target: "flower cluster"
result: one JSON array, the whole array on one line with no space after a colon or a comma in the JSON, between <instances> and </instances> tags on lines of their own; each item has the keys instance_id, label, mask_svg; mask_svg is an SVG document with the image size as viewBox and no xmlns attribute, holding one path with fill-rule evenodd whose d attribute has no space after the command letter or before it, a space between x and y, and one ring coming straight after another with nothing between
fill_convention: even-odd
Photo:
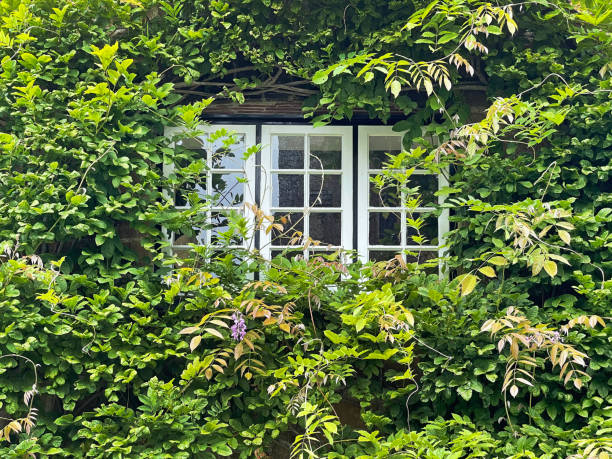
<instances>
[{"instance_id":1,"label":"flower cluster","mask_svg":"<svg viewBox=\"0 0 612 459\"><path fill-rule=\"evenodd\" d=\"M239 342L243 340L246 333L246 329L247 329L245 320L243 315L239 312L235 312L232 316L234 322L231 328L231 335L233 339Z\"/></svg>"}]
</instances>

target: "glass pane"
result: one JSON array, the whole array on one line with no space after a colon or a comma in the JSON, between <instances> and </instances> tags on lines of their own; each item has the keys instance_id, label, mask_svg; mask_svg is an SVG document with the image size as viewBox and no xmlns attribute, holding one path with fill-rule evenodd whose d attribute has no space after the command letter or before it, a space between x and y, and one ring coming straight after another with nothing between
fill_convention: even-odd
<instances>
[{"instance_id":1,"label":"glass pane","mask_svg":"<svg viewBox=\"0 0 612 459\"><path fill-rule=\"evenodd\" d=\"M223 137L208 143L208 149L212 152L211 165L212 168L225 169L242 169L244 162L242 158L246 151L245 138L244 134L235 134L228 137Z\"/></svg>"},{"instance_id":2,"label":"glass pane","mask_svg":"<svg viewBox=\"0 0 612 459\"><path fill-rule=\"evenodd\" d=\"M369 253L369 260L377 262L382 261L388 261L394 258L397 253L396 251L378 250L370 250Z\"/></svg>"},{"instance_id":3,"label":"glass pane","mask_svg":"<svg viewBox=\"0 0 612 459\"><path fill-rule=\"evenodd\" d=\"M315 207L341 207L341 175L310 175L310 194L309 205Z\"/></svg>"},{"instance_id":4,"label":"glass pane","mask_svg":"<svg viewBox=\"0 0 612 459\"><path fill-rule=\"evenodd\" d=\"M309 136L310 146L310 169L341 169L341 136Z\"/></svg>"},{"instance_id":5,"label":"glass pane","mask_svg":"<svg viewBox=\"0 0 612 459\"><path fill-rule=\"evenodd\" d=\"M304 176L295 174L272 174L272 207L304 207Z\"/></svg>"},{"instance_id":6,"label":"glass pane","mask_svg":"<svg viewBox=\"0 0 612 459\"><path fill-rule=\"evenodd\" d=\"M291 259L300 258L298 259L303 259L303 251L289 248L290 249L278 250L272 250L271 253L271 257L274 258L279 256L283 256L284 258Z\"/></svg>"},{"instance_id":7,"label":"glass pane","mask_svg":"<svg viewBox=\"0 0 612 459\"><path fill-rule=\"evenodd\" d=\"M401 241L401 227L400 216L396 214L388 212L370 212L369 219L369 245L400 245Z\"/></svg>"},{"instance_id":8,"label":"glass pane","mask_svg":"<svg viewBox=\"0 0 612 459\"><path fill-rule=\"evenodd\" d=\"M379 188L377 183L370 182L370 201L369 205L373 207L401 207L400 190L396 181L389 181L387 180L383 182L383 188ZM375 175L371 175L370 177L375 177Z\"/></svg>"},{"instance_id":9,"label":"glass pane","mask_svg":"<svg viewBox=\"0 0 612 459\"><path fill-rule=\"evenodd\" d=\"M211 243L216 244L222 243L236 245L242 244L242 239L233 227L230 230L230 224L228 216L223 213L212 213L211 218Z\"/></svg>"},{"instance_id":10,"label":"glass pane","mask_svg":"<svg viewBox=\"0 0 612 459\"><path fill-rule=\"evenodd\" d=\"M339 254L337 250L326 250L320 247L318 248L311 248L308 252L310 261L318 257L318 261L325 263L335 262L339 262L340 258ZM323 258L327 256L329 258Z\"/></svg>"},{"instance_id":11,"label":"glass pane","mask_svg":"<svg viewBox=\"0 0 612 459\"><path fill-rule=\"evenodd\" d=\"M436 217L432 215L425 217L422 214L414 213L411 218L408 214L406 220L407 234L406 245L438 245L438 223Z\"/></svg>"},{"instance_id":12,"label":"glass pane","mask_svg":"<svg viewBox=\"0 0 612 459\"><path fill-rule=\"evenodd\" d=\"M400 153L402 149L401 143L402 139L402 135L396 135L392 136L370 136L368 148L369 154L369 169L379 169L383 167L383 163L388 161L387 153L392 154Z\"/></svg>"},{"instance_id":13,"label":"glass pane","mask_svg":"<svg viewBox=\"0 0 612 459\"><path fill-rule=\"evenodd\" d=\"M198 183L192 182L190 183L185 183L175 194L175 205L179 207L189 205L190 200L192 202L197 201L198 196L200 200L204 200L207 198L206 191L206 186L205 182L200 182Z\"/></svg>"},{"instance_id":14,"label":"glass pane","mask_svg":"<svg viewBox=\"0 0 612 459\"><path fill-rule=\"evenodd\" d=\"M406 254L406 262L411 263L422 263L426 261L431 260L437 257L438 253L435 251L423 251L417 252L409 251L416 255Z\"/></svg>"},{"instance_id":15,"label":"glass pane","mask_svg":"<svg viewBox=\"0 0 612 459\"><path fill-rule=\"evenodd\" d=\"M322 243L322 244L341 245L341 213L311 213L310 215L309 234L311 238Z\"/></svg>"},{"instance_id":16,"label":"glass pane","mask_svg":"<svg viewBox=\"0 0 612 459\"><path fill-rule=\"evenodd\" d=\"M244 176L239 173L229 173L227 174L213 174L212 179L212 190L215 200L215 205L222 206L234 206L241 205L244 201L244 196L245 184L242 180Z\"/></svg>"},{"instance_id":17,"label":"glass pane","mask_svg":"<svg viewBox=\"0 0 612 459\"><path fill-rule=\"evenodd\" d=\"M304 169L304 136L272 136L272 143L271 147L272 155L272 169Z\"/></svg>"},{"instance_id":18,"label":"glass pane","mask_svg":"<svg viewBox=\"0 0 612 459\"><path fill-rule=\"evenodd\" d=\"M304 221L302 213L289 213L278 212L273 214L274 219L274 223L278 223L284 226L282 230L274 228L271 233L271 241L272 245L277 246L294 245L298 244L302 241L301 236L304 231Z\"/></svg>"},{"instance_id":19,"label":"glass pane","mask_svg":"<svg viewBox=\"0 0 612 459\"><path fill-rule=\"evenodd\" d=\"M433 195L438 189L438 177L434 175L417 174L413 174L406 185L407 188L413 190L415 194L415 197L420 196L421 200L420 206L425 206L437 203L437 198ZM413 193L408 193L407 197L410 198Z\"/></svg>"},{"instance_id":20,"label":"glass pane","mask_svg":"<svg viewBox=\"0 0 612 459\"><path fill-rule=\"evenodd\" d=\"M199 137L194 137L196 138L191 138L180 140L177 144L187 149L194 150L203 150L203 157L205 157L206 153L203 139Z\"/></svg>"},{"instance_id":21,"label":"glass pane","mask_svg":"<svg viewBox=\"0 0 612 459\"><path fill-rule=\"evenodd\" d=\"M206 231L195 227L192 232L184 231L186 232L174 232L174 236L173 243L174 246L185 246L191 244L204 245L206 242Z\"/></svg>"}]
</instances>

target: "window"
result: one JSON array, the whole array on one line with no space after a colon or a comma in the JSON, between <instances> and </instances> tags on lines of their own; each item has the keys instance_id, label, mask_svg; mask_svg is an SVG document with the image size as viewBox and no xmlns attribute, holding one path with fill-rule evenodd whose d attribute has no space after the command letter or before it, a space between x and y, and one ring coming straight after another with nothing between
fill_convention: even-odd
<instances>
[{"instance_id":1,"label":"window","mask_svg":"<svg viewBox=\"0 0 612 459\"><path fill-rule=\"evenodd\" d=\"M189 184L181 193L177 193L174 198L176 207L180 209L189 209L190 205L184 194L196 193L202 199L215 198L215 206L206 211L204 219L209 229L193 228L192 232L181 234L173 232L168 235L172 249L176 253L190 249L189 244L212 245L219 243L228 229L228 220L232 211L246 215L245 203L254 201L254 188L256 168L254 155L245 160L244 156L248 147L255 144L255 127L236 125L214 125L201 127L203 134L199 137L181 141L180 145L186 148L198 151L201 159L205 160L206 168L198 182ZM251 242L247 240L233 239L229 246L238 247L245 247ZM166 135L176 134L176 129L166 128ZM166 174L172 173L172 166L164 168Z\"/></svg>"},{"instance_id":2,"label":"window","mask_svg":"<svg viewBox=\"0 0 612 459\"><path fill-rule=\"evenodd\" d=\"M254 221L244 203L258 203L265 213L282 225L282 231L277 227L259 234L257 247L267 259L292 248L306 257L318 253L335 251L339 248L356 249L362 260L389 260L399 253L408 261L421 261L435 257L443 243L443 236L448 230L448 214L444 210L439 218L432 214L435 203L442 202L433 194L446 183L445 178L417 169L409 179L423 198L418 207L406 207L406 196L393 187L378 189L371 179L380 174L388 155L401 152L403 135L386 126L329 126L316 128L303 125L261 125L261 154L242 159L246 149L256 143L256 127L243 125L214 125L204 127L202 136L185 142L183 146L200 151L207 164L207 170L200 182L190 185L190 190L204 198L214 196L219 199L219 205L207 210L205 218L213 228L207 231L197 230L188 235L174 234L168 235L174 251L188 249L190 244L215 244L227 229L227 211L237 211ZM425 240L421 241L409 222L421 217L425 220L419 232ZM254 247L255 239L231 241L234 247ZM189 203L178 197L175 202L178 208L189 208ZM304 248L304 242L310 239L321 242ZM231 132L236 143L227 142L226 135ZM353 131L357 130L357 145L353 145ZM408 251L419 253L417 257L404 253ZM167 128L168 135L177 131ZM355 176L357 189L352 189Z\"/></svg>"},{"instance_id":3,"label":"window","mask_svg":"<svg viewBox=\"0 0 612 459\"><path fill-rule=\"evenodd\" d=\"M322 251L334 251L341 247L352 249L352 127L329 127L315 128L307 126L262 126L262 210L283 225L283 233L274 230L262 236L262 255L272 257L292 245L301 233L303 241L310 239L321 241L321 245L310 245L303 256Z\"/></svg>"},{"instance_id":4,"label":"window","mask_svg":"<svg viewBox=\"0 0 612 459\"><path fill-rule=\"evenodd\" d=\"M388 159L387 154L397 154L401 152L403 133L395 132L389 126L359 126L358 131L358 211L357 220L360 226L358 249L359 255L365 260L384 260L392 258L399 252L408 261L423 261L437 256L439 248L443 243L442 237L448 230L448 221L447 210L438 218L430 214L436 208L432 207L438 199L434 194L438 189L446 184L444 175L434 175L424 170L415 170L410 177L408 187L417 187L423 201L418 207L410 208L406 207L406 196L393 185L379 188L372 182L372 178L380 174L384 164ZM423 217L424 223L417 233L409 222ZM416 252L417 256L404 254L405 251ZM424 244L419 239L419 235L425 238Z\"/></svg>"}]
</instances>

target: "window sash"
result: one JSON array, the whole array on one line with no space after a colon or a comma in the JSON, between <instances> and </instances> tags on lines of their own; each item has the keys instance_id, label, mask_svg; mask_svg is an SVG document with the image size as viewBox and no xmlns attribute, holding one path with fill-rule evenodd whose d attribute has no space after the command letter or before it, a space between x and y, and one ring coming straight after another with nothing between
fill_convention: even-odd
<instances>
[{"instance_id":1,"label":"window sash","mask_svg":"<svg viewBox=\"0 0 612 459\"><path fill-rule=\"evenodd\" d=\"M403 132L393 131L391 126L358 126L358 132L357 136L358 142L357 178L358 188L356 198L358 202L357 207L357 220L360 224L359 228L357 249L359 258L364 262L370 260L370 252L388 252L392 254L401 253L406 250L418 252L439 252L442 256L444 249L444 241L443 237L449 229L448 216L448 209L444 209L437 219L437 230L438 244L419 245L410 243L407 234L407 226L405 222L406 210L404 206L387 207L370 205L370 177L383 171L379 168L370 168L370 137L383 136L393 136L400 137L400 143L403 137ZM396 212L400 214L400 234L399 244L387 245L370 243L370 216L371 212ZM443 173L437 175L438 190L447 185L447 181ZM413 209L414 214L430 212L436 209L432 207L418 207ZM433 175L427 171L417 169L412 173L418 175L424 174ZM444 201L438 196L438 205ZM403 258L407 257L402 253Z\"/></svg>"},{"instance_id":2,"label":"window sash","mask_svg":"<svg viewBox=\"0 0 612 459\"><path fill-rule=\"evenodd\" d=\"M243 203L236 205L211 206L207 213L207 222L212 223L212 215L232 210L240 211L247 219L250 229L254 226L255 219L252 211L246 207L245 203L255 203L255 179L257 171L254 154L242 162L243 168L230 168L212 167L212 154L208 154L206 159L208 168L206 172L206 194L213 194L212 183L213 175L238 174L243 175L247 182L243 184ZM202 132L201 137L209 136L220 130L224 129L231 133L244 136L245 150L256 143L256 132L255 125L216 124L212 125L202 125L197 128ZM163 231L165 240L169 242L171 251L189 249L189 244L174 244L174 234L164 228ZM240 244L231 244L230 248L247 248L252 245L253 235L249 234ZM170 137L185 131L180 127L165 127L164 135ZM175 170L174 164L163 163L163 174L168 176ZM212 244L213 228L206 230L204 244ZM186 209L190 206L175 206L179 209ZM203 142L205 147L207 142ZM174 143L170 146L175 147Z\"/></svg>"},{"instance_id":3,"label":"window sash","mask_svg":"<svg viewBox=\"0 0 612 459\"><path fill-rule=\"evenodd\" d=\"M341 247L348 250L352 249L353 221L353 192L352 187L353 161L352 126L334 126L314 127L310 125L262 125L262 162L261 175L262 210L267 216L276 213L303 213L303 234L308 237L311 215L315 214L328 213L340 214L341 221L340 230L340 245L332 245L322 244L318 246L311 246L302 252L307 259L311 251L317 252L337 249ZM293 168L289 169L273 168L273 157L272 144L273 136L304 136L304 169ZM341 169L319 169L310 167L310 136L337 136L341 138ZM272 179L273 175L300 175L304 177L304 206L280 206L273 205ZM340 206L308 206L310 198L310 180L311 176L341 176L341 182L340 191ZM261 231L261 255L270 260L273 251L281 251L290 246L278 244L272 245L272 232Z\"/></svg>"}]
</instances>

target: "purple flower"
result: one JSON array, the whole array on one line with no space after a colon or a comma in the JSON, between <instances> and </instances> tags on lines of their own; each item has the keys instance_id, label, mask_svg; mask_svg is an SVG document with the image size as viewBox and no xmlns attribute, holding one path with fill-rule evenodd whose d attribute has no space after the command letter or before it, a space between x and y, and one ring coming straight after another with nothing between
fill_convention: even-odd
<instances>
[{"instance_id":1,"label":"purple flower","mask_svg":"<svg viewBox=\"0 0 612 459\"><path fill-rule=\"evenodd\" d=\"M235 312L232 316L234 322L230 329L231 331L231 335L233 339L239 342L243 340L247 329L243 314L239 312Z\"/></svg>"}]
</instances>

